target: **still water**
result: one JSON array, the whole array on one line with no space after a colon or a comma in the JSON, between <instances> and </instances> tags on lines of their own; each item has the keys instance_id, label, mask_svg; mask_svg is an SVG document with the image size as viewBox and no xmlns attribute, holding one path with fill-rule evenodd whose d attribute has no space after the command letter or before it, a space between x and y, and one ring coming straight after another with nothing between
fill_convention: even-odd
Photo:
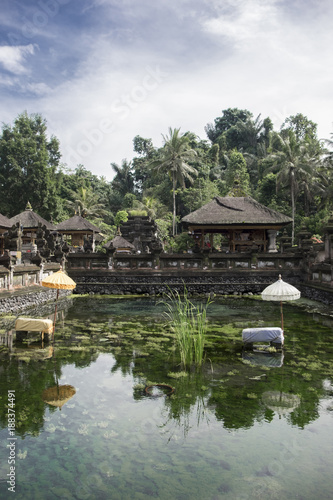
<instances>
[{"instance_id":1,"label":"still water","mask_svg":"<svg viewBox=\"0 0 333 500\"><path fill-rule=\"evenodd\" d=\"M13 342L11 347L0 346L0 424L0 498L15 498L19 500L88 499L141 500L153 498L167 500L325 499L333 498L333 362L333 317L313 311L316 304L303 301L284 305L285 346L282 353L250 353L243 350L240 331L247 326L280 326L280 309L277 303L263 302L255 298L216 298L208 308L209 334L205 363L201 369L185 371L180 367L172 332L163 315L164 306L149 299L120 299L104 297L78 297L70 302L57 322L54 348L35 341L23 346ZM8 390L15 391L15 434L10 437L8 425ZM144 388L155 384L166 384L175 390L170 396L166 387L154 387L148 395ZM15 494L8 490L10 476L15 484ZM14 457L15 471L8 463Z\"/></svg>"}]
</instances>

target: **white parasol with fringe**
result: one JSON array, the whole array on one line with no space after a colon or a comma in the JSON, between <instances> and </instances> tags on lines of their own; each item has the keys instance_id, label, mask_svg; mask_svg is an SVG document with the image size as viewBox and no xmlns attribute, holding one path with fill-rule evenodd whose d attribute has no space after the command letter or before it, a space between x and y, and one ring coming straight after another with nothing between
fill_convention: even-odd
<instances>
[{"instance_id":1,"label":"white parasol with fringe","mask_svg":"<svg viewBox=\"0 0 333 500\"><path fill-rule=\"evenodd\" d=\"M279 275L279 280L265 288L261 294L263 300L270 301L279 301L281 305L281 327L283 331L283 311L282 302L287 301L296 300L300 298L301 294L299 290L293 286L283 281L281 275Z\"/></svg>"}]
</instances>

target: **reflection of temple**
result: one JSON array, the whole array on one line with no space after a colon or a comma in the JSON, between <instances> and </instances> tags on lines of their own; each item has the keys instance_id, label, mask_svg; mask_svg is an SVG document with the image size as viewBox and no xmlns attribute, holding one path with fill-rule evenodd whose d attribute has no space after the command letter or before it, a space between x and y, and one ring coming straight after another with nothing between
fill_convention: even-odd
<instances>
[{"instance_id":1,"label":"reflection of temple","mask_svg":"<svg viewBox=\"0 0 333 500\"><path fill-rule=\"evenodd\" d=\"M195 211L184 217L182 221L188 228L189 234L192 235L199 249L205 248L205 239L209 237L208 247L213 249L213 239L214 235L221 235L222 239L226 242L225 250L232 252L244 252L252 250L262 252L276 252L276 236L278 231L288 224L292 222L291 218L266 207L262 205L250 197L215 197L212 201Z\"/></svg>"}]
</instances>

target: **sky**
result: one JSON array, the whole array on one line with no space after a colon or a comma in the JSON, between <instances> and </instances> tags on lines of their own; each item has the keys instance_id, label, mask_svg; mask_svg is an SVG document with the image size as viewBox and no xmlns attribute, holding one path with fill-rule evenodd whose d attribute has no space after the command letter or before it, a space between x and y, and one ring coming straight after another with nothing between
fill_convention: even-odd
<instances>
[{"instance_id":1,"label":"sky","mask_svg":"<svg viewBox=\"0 0 333 500\"><path fill-rule=\"evenodd\" d=\"M120 165L123 159L131 160L134 156L133 140L136 135L152 139L155 147L163 146L163 135L167 135L170 127L192 132L206 140L205 126L229 108L248 109L255 118L260 114L262 119L270 116L277 131L288 116L301 113L318 124L318 138L330 139L333 131L333 71L332 58L333 32L332 28L333 4L332 0L1 0L0 33L0 121L10 125L21 112L39 113L47 120L48 133L59 138L63 163L72 170L80 163L94 174L111 180L114 174L110 164L114 162Z\"/></svg>"}]
</instances>

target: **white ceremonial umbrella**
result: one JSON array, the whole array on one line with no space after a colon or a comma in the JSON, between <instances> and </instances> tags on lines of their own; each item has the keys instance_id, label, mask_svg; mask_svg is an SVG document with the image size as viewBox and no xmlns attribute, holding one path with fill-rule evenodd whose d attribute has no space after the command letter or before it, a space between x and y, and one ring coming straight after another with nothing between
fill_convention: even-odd
<instances>
[{"instance_id":1,"label":"white ceremonial umbrella","mask_svg":"<svg viewBox=\"0 0 333 500\"><path fill-rule=\"evenodd\" d=\"M295 300L299 299L301 294L300 291L293 286L283 281L281 275L279 275L279 280L265 288L261 294L263 300L270 301L280 301L281 307L281 327L283 331L283 311L282 302L285 301Z\"/></svg>"}]
</instances>

